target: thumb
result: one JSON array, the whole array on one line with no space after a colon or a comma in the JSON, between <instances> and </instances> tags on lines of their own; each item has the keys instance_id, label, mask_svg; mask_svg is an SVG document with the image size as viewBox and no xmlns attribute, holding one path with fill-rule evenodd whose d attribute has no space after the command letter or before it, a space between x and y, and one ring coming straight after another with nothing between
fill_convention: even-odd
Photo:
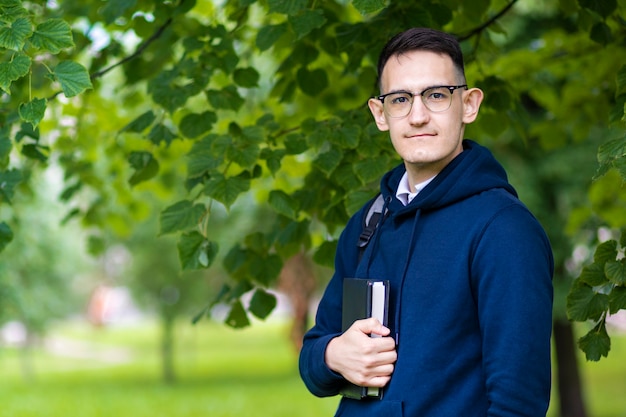
<instances>
[{"instance_id":1,"label":"thumb","mask_svg":"<svg viewBox=\"0 0 626 417\"><path fill-rule=\"evenodd\" d=\"M369 319L358 320L352 325L357 328L361 332L367 334L374 334L382 336L386 336L390 334L390 329L382 325L382 324L378 319L374 318L367 318Z\"/></svg>"}]
</instances>

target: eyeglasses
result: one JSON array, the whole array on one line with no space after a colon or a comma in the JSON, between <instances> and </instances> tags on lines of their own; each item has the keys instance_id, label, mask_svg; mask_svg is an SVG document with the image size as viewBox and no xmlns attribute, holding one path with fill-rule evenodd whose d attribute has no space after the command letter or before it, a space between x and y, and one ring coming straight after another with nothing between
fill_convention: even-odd
<instances>
[{"instance_id":1,"label":"eyeglasses","mask_svg":"<svg viewBox=\"0 0 626 417\"><path fill-rule=\"evenodd\" d=\"M374 97L383 103L383 109L389 117L396 118L401 118L407 116L411 111L415 96L419 95L426 108L433 112L442 112L448 110L451 105L453 92L457 89L463 88L467 88L467 85L459 85L455 86L437 86L429 87L417 94L405 91L393 92Z\"/></svg>"}]
</instances>

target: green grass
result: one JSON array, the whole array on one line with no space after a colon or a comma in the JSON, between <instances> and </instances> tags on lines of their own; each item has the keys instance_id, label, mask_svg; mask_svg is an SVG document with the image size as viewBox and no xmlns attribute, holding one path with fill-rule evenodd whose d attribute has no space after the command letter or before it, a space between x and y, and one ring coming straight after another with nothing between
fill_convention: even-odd
<instances>
[{"instance_id":1,"label":"green grass","mask_svg":"<svg viewBox=\"0 0 626 417\"><path fill-rule=\"evenodd\" d=\"M41 346L32 352L31 362L35 371L35 379L25 382L20 367L20 353L14 349L0 349L0 417L59 417L63 416L98 417L156 417L204 417L257 416L286 417L333 416L338 398L320 399L308 393L297 374L297 355L288 342L286 325L282 323L258 323L246 330L234 330L219 324L205 321L195 326L183 321L178 327L176 364L179 382L169 385L161 381L158 347L159 329L154 324L96 329L84 324L66 323L55 326L50 335L75 342L84 342L87 349L75 352L93 357L68 357L52 354ZM609 356L596 363L588 363L581 359L581 369L584 377L590 417L626 417L626 336L612 335L612 348ZM120 362L111 361L111 351L115 352ZM548 416L556 417L555 402Z\"/></svg>"},{"instance_id":2,"label":"green grass","mask_svg":"<svg viewBox=\"0 0 626 417\"><path fill-rule=\"evenodd\" d=\"M287 341L285 325L260 323L241 332L207 321L195 326L183 323L179 326L176 364L178 373L178 382L169 386L161 381L158 347L158 330L154 325L128 328L94 329L83 325L63 326L53 334L76 340L84 340L94 344L93 351L105 352L107 348L124 347L131 358L130 362L113 364L93 359L75 359L51 355L40 349L33 353L32 361L36 372L36 380L27 382L22 379L17 351L8 350L0 351L0 417L78 416L85 417L114 416L153 417L157 416L184 417L276 416L280 417L333 415L337 399L318 399L310 395L299 379L297 371L297 356Z\"/></svg>"}]
</instances>

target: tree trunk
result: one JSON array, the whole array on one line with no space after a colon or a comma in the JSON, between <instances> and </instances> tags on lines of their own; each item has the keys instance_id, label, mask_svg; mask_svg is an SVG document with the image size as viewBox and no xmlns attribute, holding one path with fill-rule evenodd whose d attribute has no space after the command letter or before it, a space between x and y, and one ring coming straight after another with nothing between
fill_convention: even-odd
<instances>
[{"instance_id":1,"label":"tree trunk","mask_svg":"<svg viewBox=\"0 0 626 417\"><path fill-rule=\"evenodd\" d=\"M555 319L553 325L553 332L557 370L557 381L560 412L560 417L587 417L587 413L585 403L582 394L582 386L577 359L577 349L572 324L570 321Z\"/></svg>"},{"instance_id":2,"label":"tree trunk","mask_svg":"<svg viewBox=\"0 0 626 417\"><path fill-rule=\"evenodd\" d=\"M308 327L309 309L310 300L314 292L316 285L316 280L314 270L311 262L305 253L300 252L288 260L284 265L279 277L279 290L283 292L289 299L291 304L293 320L290 336L294 348L298 351L301 349L303 336Z\"/></svg>"},{"instance_id":3,"label":"tree trunk","mask_svg":"<svg viewBox=\"0 0 626 417\"><path fill-rule=\"evenodd\" d=\"M25 382L29 384L34 383L36 379L36 375L33 360L33 350L37 341L37 337L31 331L27 329L24 344L20 350L20 368L22 377Z\"/></svg>"},{"instance_id":4,"label":"tree trunk","mask_svg":"<svg viewBox=\"0 0 626 417\"><path fill-rule=\"evenodd\" d=\"M161 342L162 368L164 381L167 383L171 383L175 382L176 378L174 363L174 319L165 315L162 318L162 338Z\"/></svg>"}]
</instances>

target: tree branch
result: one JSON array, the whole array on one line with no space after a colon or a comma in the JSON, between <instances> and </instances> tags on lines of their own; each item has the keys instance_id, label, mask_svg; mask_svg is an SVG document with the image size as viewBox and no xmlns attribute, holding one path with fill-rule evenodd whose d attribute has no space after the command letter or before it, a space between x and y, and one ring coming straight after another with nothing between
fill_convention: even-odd
<instances>
[{"instance_id":1,"label":"tree branch","mask_svg":"<svg viewBox=\"0 0 626 417\"><path fill-rule=\"evenodd\" d=\"M115 68L124 64L134 59L139 56L155 41L160 38L166 29L171 25L174 18L170 17L148 38L141 44L137 48L132 54L111 65L93 73L89 76L92 81L101 77ZM47 100L53 100L63 91L58 91L50 96ZM185 1L181 0L180 5Z\"/></svg>"},{"instance_id":2,"label":"tree branch","mask_svg":"<svg viewBox=\"0 0 626 417\"><path fill-rule=\"evenodd\" d=\"M162 25L147 39L143 43L139 45L135 52L128 56L113 64L94 73L90 75L91 80L96 79L104 75L115 68L124 64L128 62L142 54L150 45L160 37L161 37L166 28L172 23L173 19L171 17Z\"/></svg>"},{"instance_id":3,"label":"tree branch","mask_svg":"<svg viewBox=\"0 0 626 417\"><path fill-rule=\"evenodd\" d=\"M511 0L509 4L508 4L499 12L491 18L481 25L476 28L472 29L471 31L464 35L458 37L459 42L464 41L474 36L479 34L508 12L518 0Z\"/></svg>"}]
</instances>

